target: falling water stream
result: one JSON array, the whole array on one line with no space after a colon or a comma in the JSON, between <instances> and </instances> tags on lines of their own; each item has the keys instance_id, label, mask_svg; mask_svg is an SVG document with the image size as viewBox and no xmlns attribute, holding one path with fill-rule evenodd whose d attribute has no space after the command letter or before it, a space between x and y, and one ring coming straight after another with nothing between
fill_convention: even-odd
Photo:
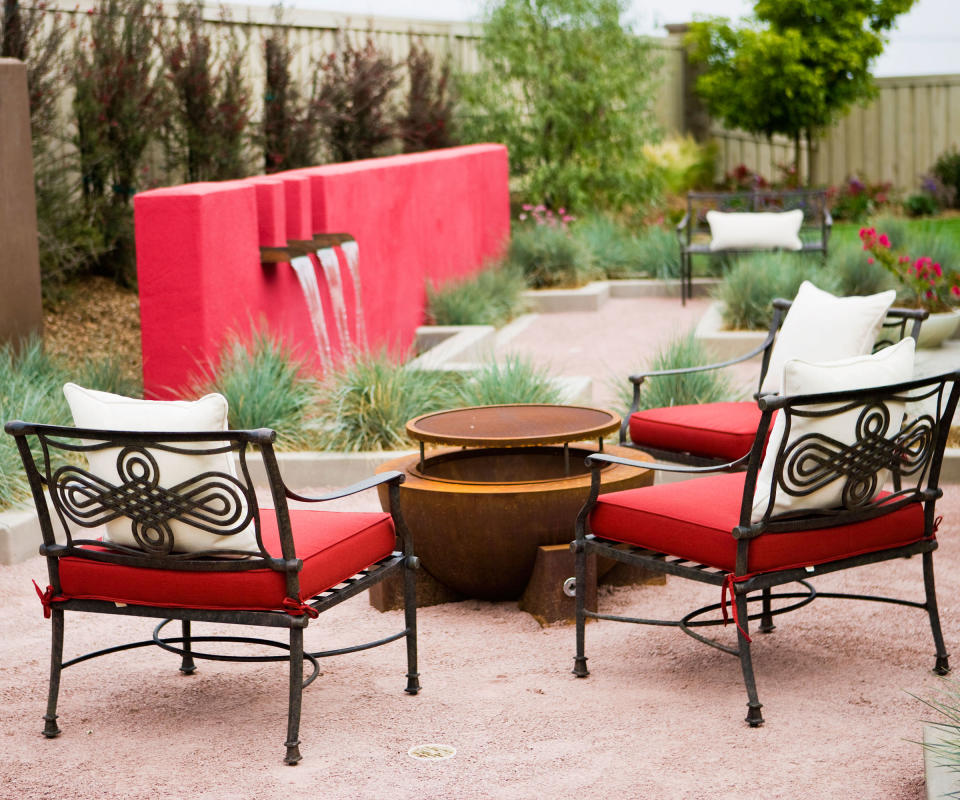
<instances>
[{"instance_id":1,"label":"falling water stream","mask_svg":"<svg viewBox=\"0 0 960 800\"><path fill-rule=\"evenodd\" d=\"M345 241L340 245L344 252L354 291L356 323L356 344L365 351L368 345L362 299L359 265L359 247L357 241Z\"/></svg>"},{"instance_id":2,"label":"falling water stream","mask_svg":"<svg viewBox=\"0 0 960 800\"><path fill-rule=\"evenodd\" d=\"M342 351L346 352L350 346L349 330L343 284L338 257L333 247L319 249L316 254L329 288L334 317Z\"/></svg>"},{"instance_id":3,"label":"falling water stream","mask_svg":"<svg viewBox=\"0 0 960 800\"><path fill-rule=\"evenodd\" d=\"M307 304L313 330L317 343L322 369L327 373L333 362L332 351L325 323L323 309L314 264L309 256L297 256L290 262L298 278L305 299Z\"/></svg>"}]
</instances>

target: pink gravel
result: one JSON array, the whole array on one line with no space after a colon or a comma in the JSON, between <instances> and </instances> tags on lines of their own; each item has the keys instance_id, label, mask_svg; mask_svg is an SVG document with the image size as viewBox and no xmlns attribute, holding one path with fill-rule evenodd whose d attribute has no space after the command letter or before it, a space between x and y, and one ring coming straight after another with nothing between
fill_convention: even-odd
<instances>
[{"instance_id":1,"label":"pink gravel","mask_svg":"<svg viewBox=\"0 0 960 800\"><path fill-rule=\"evenodd\" d=\"M921 721L931 713L910 694L931 698L945 682L931 673L934 646L922 610L825 599L778 619L778 631L755 639L754 658L766 725L752 731L743 721L746 700L737 660L670 629L601 622L587 626L587 653L593 675L582 681L571 676L574 630L569 624L543 628L513 604L469 601L426 608L419 611L421 694L405 696L403 643L323 661L321 677L304 692L302 734L304 761L293 769L282 764L286 701L284 665L201 663L195 676L181 676L176 657L149 647L80 664L64 671L59 712L63 736L49 741L41 737L50 633L29 580L45 583L46 568L40 557L0 570L0 592L6 599L0 630L4 654L0 668L1 798L270 798L275 797L517 799L548 797L673 798L863 798L917 800L923 796ZM716 590L671 577L666 584L604 590L603 610L670 618L719 598ZM952 485L942 505L941 548L936 555L940 604L948 650L960 643L960 498ZM378 613L361 596L322 616L307 629L307 645L316 649L347 645L400 629L401 612ZM817 587L922 598L919 557L818 578ZM150 621L67 614L66 654L149 637ZM451 744L458 751L452 759L425 763L409 758L407 749L425 743Z\"/></svg>"},{"instance_id":2,"label":"pink gravel","mask_svg":"<svg viewBox=\"0 0 960 800\"><path fill-rule=\"evenodd\" d=\"M0 623L0 765L0 799L207 798L246 800L284 797L523 800L542 797L669 798L750 798L920 800L924 790L920 726L931 714L912 694L929 698L950 684L932 674L933 644L924 612L903 607L825 599L778 619L775 634L755 636L754 661L767 724L753 731L745 725L746 697L737 660L671 629L597 622L586 629L590 678L573 678L574 629L567 624L542 628L514 604L468 601L425 608L419 611L421 694L406 696L403 642L321 662L322 676L305 691L301 734L304 762L293 768L282 765L287 690L284 664L230 664L202 661L195 676L181 676L177 657L148 647L72 666L63 675L59 712L63 736L47 741L42 736L50 630L30 582L47 583L45 563L38 557L0 570L0 595L6 599ZM657 330L678 317L676 299L659 315L657 303L613 306L621 341L573 352L579 329L568 315L549 315L513 343L552 358L569 374L640 369ZM601 610L670 618L719 599L719 590L671 577L666 584L602 590ZM960 491L949 485L939 510L944 516L936 559L941 614L948 651L960 644ZM325 650L386 635L402 628L401 612L378 613L361 596L322 616L307 629L307 647ZM817 588L922 598L921 561L916 557L817 578ZM65 655L148 637L154 624L146 619L67 614ZM454 758L430 763L409 758L409 747L439 742L457 748ZM377 506L374 493L352 506ZM210 633L216 626L196 625L195 633ZM719 634L733 644L730 627Z\"/></svg>"}]
</instances>

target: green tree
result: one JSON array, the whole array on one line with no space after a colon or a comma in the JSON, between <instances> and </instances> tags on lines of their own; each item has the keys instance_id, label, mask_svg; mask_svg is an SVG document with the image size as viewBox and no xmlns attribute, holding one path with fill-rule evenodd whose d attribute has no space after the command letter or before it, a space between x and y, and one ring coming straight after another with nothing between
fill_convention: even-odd
<instances>
[{"instance_id":1,"label":"green tree","mask_svg":"<svg viewBox=\"0 0 960 800\"><path fill-rule=\"evenodd\" d=\"M498 141L508 145L513 174L522 181L522 192L533 202L585 211L595 208L619 209L640 205L649 198L654 182L641 154L642 144L656 136L652 104L655 87L652 78L656 65L648 43L634 36L621 20L626 3L621 0L500 0L489 9L480 46L483 68L477 75L460 77L460 123L464 141Z\"/></svg>"},{"instance_id":2,"label":"green tree","mask_svg":"<svg viewBox=\"0 0 960 800\"><path fill-rule=\"evenodd\" d=\"M908 10L917 0L755 0L755 18L736 28L722 17L693 23L688 39L690 59L705 68L697 81L697 90L712 115L721 118L726 125L770 137L779 133L794 139L797 174L800 166L801 136L806 138L808 150L808 183L813 174L816 145L828 127L848 111L852 104L869 100L877 93L870 72L871 62L883 52L885 33L892 27L897 16Z\"/></svg>"}]
</instances>

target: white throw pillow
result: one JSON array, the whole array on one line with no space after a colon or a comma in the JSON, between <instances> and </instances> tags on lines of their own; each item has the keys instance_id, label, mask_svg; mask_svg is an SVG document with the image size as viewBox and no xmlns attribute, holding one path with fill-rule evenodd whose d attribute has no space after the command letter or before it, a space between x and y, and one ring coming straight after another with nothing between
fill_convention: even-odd
<instances>
[{"instance_id":1,"label":"white throw pillow","mask_svg":"<svg viewBox=\"0 0 960 800\"><path fill-rule=\"evenodd\" d=\"M787 396L822 393L883 386L909 381L913 376L915 341L908 337L900 342L874 354L816 364L798 360L788 360L783 372L783 393ZM857 422L863 406L858 406L850 410L833 416L815 418L792 415L787 448L803 437L818 434L847 445L857 442ZM803 496L788 495L781 485L777 487L771 513L778 514L793 510L842 507L842 494L845 481L842 476ZM763 517L770 502L771 484L786 425L784 412L778 412L758 476L751 521L756 522ZM900 430L904 414L904 403L885 403L890 414L886 438L894 438ZM887 470L878 474L875 490L867 500L872 499L881 488L887 477ZM797 488L797 484L784 475L783 479L789 487ZM805 407L827 410L831 405ZM829 451L837 446L821 442Z\"/></svg>"},{"instance_id":2,"label":"white throw pillow","mask_svg":"<svg viewBox=\"0 0 960 800\"><path fill-rule=\"evenodd\" d=\"M227 401L221 394L209 394L195 401L156 401L136 399L84 388L68 382L63 389L77 427L119 431L150 432L207 432L227 430ZM159 476L158 486L169 489L205 472L220 472L236 478L231 453L192 455L168 452L154 448L148 451L156 459ZM203 530L182 520L170 520L175 552L195 552L209 550L237 550L259 553L253 524L236 534L223 535ZM119 447L87 453L90 472L113 486L121 482L117 462ZM248 511L238 487L232 486L233 491L208 500L210 505L208 512L214 519L242 519ZM106 523L106 538L118 544L140 547L132 531L132 521L125 516ZM201 442L176 445L189 449L206 449L216 444Z\"/></svg>"},{"instance_id":3,"label":"white throw pillow","mask_svg":"<svg viewBox=\"0 0 960 800\"><path fill-rule=\"evenodd\" d=\"M894 290L867 296L837 297L818 288L808 281L804 280L785 318L779 332L772 352L768 370L761 387L761 393L778 392L782 381L783 365L794 357L811 363L851 357L870 353L878 337L883 322L896 294Z\"/></svg>"},{"instance_id":4,"label":"white throw pillow","mask_svg":"<svg viewBox=\"0 0 960 800\"><path fill-rule=\"evenodd\" d=\"M804 213L802 208L781 212L723 212L712 210L705 214L711 232L710 251L776 248L797 251L802 249L802 242L798 234L803 223Z\"/></svg>"}]
</instances>

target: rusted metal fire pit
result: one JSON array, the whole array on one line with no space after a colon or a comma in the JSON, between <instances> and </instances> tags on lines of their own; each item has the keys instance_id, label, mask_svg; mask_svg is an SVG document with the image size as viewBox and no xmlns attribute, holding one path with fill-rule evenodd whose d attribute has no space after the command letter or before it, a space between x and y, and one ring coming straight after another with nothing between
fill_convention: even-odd
<instances>
[{"instance_id":1,"label":"rusted metal fire pit","mask_svg":"<svg viewBox=\"0 0 960 800\"><path fill-rule=\"evenodd\" d=\"M407 431L421 446L419 455L402 457L379 466L378 471L397 469L407 474L400 491L403 514L414 535L415 547L425 569L441 583L468 597L491 600L518 599L530 578L539 546L567 543L573 539L576 515L588 495L590 476L583 459L600 449L635 459L645 457L635 450L603 445L603 436L620 428L620 417L608 411L580 406L529 404L472 407L423 415L408 422ZM602 492L609 492L651 484L652 472L612 464L602 471ZM425 451L425 443L458 446ZM387 509L387 493L380 493L381 504Z\"/></svg>"}]
</instances>

